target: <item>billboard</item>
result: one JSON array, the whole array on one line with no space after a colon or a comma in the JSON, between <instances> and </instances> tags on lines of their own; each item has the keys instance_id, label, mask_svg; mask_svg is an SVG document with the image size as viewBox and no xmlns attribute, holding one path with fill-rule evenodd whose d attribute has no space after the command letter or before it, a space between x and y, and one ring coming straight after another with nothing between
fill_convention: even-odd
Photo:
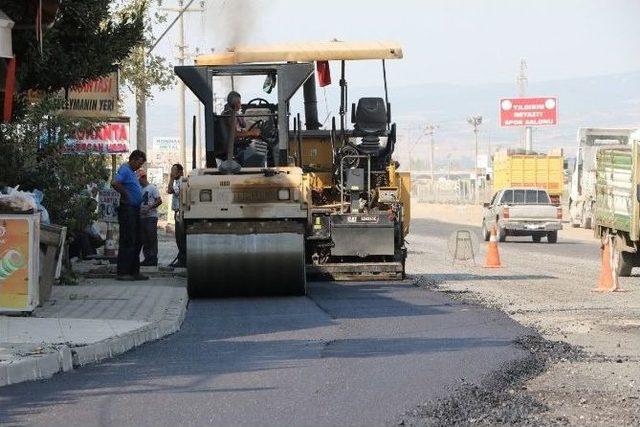
<instances>
[{"instance_id":1,"label":"billboard","mask_svg":"<svg viewBox=\"0 0 640 427\"><path fill-rule=\"evenodd\" d=\"M152 149L161 152L166 152L179 153L179 138L175 137L153 137L153 144Z\"/></svg>"},{"instance_id":2,"label":"billboard","mask_svg":"<svg viewBox=\"0 0 640 427\"><path fill-rule=\"evenodd\" d=\"M105 76L73 87L68 92L67 101L65 107L66 114L73 117L101 118L112 117L118 116L117 107L117 103L119 95L118 86L118 73L115 71Z\"/></svg>"},{"instance_id":3,"label":"billboard","mask_svg":"<svg viewBox=\"0 0 640 427\"><path fill-rule=\"evenodd\" d=\"M125 153L129 151L130 139L130 127L129 118L121 118L116 121L112 120L107 122L101 127L94 131L77 133L73 138L67 140L66 147L67 152L71 153L86 154L114 154Z\"/></svg>"},{"instance_id":4,"label":"billboard","mask_svg":"<svg viewBox=\"0 0 640 427\"><path fill-rule=\"evenodd\" d=\"M535 98L501 98L499 107L500 113L500 127L523 127L552 126L558 124L558 104L557 97L537 97Z\"/></svg>"},{"instance_id":5,"label":"billboard","mask_svg":"<svg viewBox=\"0 0 640 427\"><path fill-rule=\"evenodd\" d=\"M119 83L118 74L117 70L105 76L71 87L65 95L64 89L59 92L60 97L65 97L64 111L67 115L72 117L89 118L107 118L118 117L117 105L119 98ZM38 102L45 94L41 91L28 90L27 99L32 102Z\"/></svg>"}]
</instances>

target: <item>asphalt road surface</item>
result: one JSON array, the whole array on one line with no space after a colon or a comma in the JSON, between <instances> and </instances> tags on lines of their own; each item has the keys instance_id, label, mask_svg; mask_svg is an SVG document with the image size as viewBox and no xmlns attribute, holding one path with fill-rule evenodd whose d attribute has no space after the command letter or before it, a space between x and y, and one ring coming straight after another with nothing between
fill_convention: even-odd
<instances>
[{"instance_id":1,"label":"asphalt road surface","mask_svg":"<svg viewBox=\"0 0 640 427\"><path fill-rule=\"evenodd\" d=\"M508 362L523 357L524 353L513 345L513 340L527 331L500 312L469 306L449 300L443 295L404 283L312 283L309 297L257 299L201 300L192 301L182 330L166 339L146 345L107 362L58 375L47 381L19 384L0 389L0 424L63 426L125 425L148 426L203 425L395 425L405 412L427 401L446 396L464 381L472 384Z\"/></svg>"}]
</instances>

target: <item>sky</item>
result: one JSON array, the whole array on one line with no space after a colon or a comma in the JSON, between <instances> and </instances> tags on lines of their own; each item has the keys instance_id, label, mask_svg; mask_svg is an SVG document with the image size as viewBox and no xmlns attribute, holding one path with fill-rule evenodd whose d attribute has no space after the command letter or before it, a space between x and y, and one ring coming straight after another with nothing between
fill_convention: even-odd
<instances>
[{"instance_id":1,"label":"sky","mask_svg":"<svg viewBox=\"0 0 640 427\"><path fill-rule=\"evenodd\" d=\"M318 2L287 0L196 0L193 6L204 3L205 13L190 13L185 19L186 41L191 51L209 52L212 48L218 50L237 44L257 44L277 42L331 40L388 40L402 43L405 58L400 61L390 61L388 67L391 89L439 83L443 84L477 86L492 83L512 83L515 92L515 78L521 58L527 58L529 83L640 71L640 0L400 0L395 2L376 0L363 1L325 0ZM176 89L157 94L148 106L148 136L177 136L177 127L154 121L154 106L176 105L177 93ZM355 88L379 85L379 70L364 63L349 66L350 85ZM177 25L158 46L157 52L175 63ZM131 117L134 111L130 99L127 104ZM188 101L188 115L192 112L193 101ZM176 0L164 0L164 5L174 5ZM447 100L443 98L442 108L447 109ZM158 34L164 29L164 25L158 28Z\"/></svg>"}]
</instances>

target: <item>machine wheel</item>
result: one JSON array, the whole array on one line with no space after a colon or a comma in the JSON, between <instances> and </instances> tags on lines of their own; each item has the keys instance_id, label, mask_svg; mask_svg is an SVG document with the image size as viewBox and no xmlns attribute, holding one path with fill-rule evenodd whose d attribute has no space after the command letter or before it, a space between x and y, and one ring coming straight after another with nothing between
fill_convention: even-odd
<instances>
[{"instance_id":1,"label":"machine wheel","mask_svg":"<svg viewBox=\"0 0 640 427\"><path fill-rule=\"evenodd\" d=\"M631 276L632 270L634 266L634 258L635 254L628 252L622 251L618 251L618 264L616 268L616 274L621 277L627 277Z\"/></svg>"},{"instance_id":2,"label":"machine wheel","mask_svg":"<svg viewBox=\"0 0 640 427\"><path fill-rule=\"evenodd\" d=\"M507 233L506 229L502 227L498 227L497 233L499 242L504 242L506 241Z\"/></svg>"},{"instance_id":3,"label":"machine wheel","mask_svg":"<svg viewBox=\"0 0 640 427\"><path fill-rule=\"evenodd\" d=\"M302 296L306 294L304 235L295 229L290 232L264 232L253 234L241 233L235 234L187 234L187 241L187 289L190 298L213 297L276 296ZM257 227L254 223L237 224L239 232L252 226Z\"/></svg>"},{"instance_id":4,"label":"machine wheel","mask_svg":"<svg viewBox=\"0 0 640 427\"><path fill-rule=\"evenodd\" d=\"M557 242L558 234L558 232L556 231L552 231L547 233L547 242L552 244Z\"/></svg>"},{"instance_id":5,"label":"machine wheel","mask_svg":"<svg viewBox=\"0 0 640 427\"><path fill-rule=\"evenodd\" d=\"M532 237L533 242L536 243L540 243L542 238L543 237L539 234L533 234Z\"/></svg>"},{"instance_id":6,"label":"machine wheel","mask_svg":"<svg viewBox=\"0 0 640 427\"><path fill-rule=\"evenodd\" d=\"M486 222L483 220L481 232L482 236L484 239L484 241L489 241L490 239L490 233L486 226Z\"/></svg>"}]
</instances>

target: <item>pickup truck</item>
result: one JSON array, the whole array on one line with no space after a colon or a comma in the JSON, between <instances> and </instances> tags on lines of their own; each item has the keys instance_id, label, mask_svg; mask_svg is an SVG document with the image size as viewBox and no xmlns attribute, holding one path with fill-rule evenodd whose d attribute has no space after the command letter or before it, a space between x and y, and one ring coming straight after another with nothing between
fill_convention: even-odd
<instances>
[{"instance_id":1,"label":"pickup truck","mask_svg":"<svg viewBox=\"0 0 640 427\"><path fill-rule=\"evenodd\" d=\"M482 234L485 240L489 241L491 228L496 227L499 241L504 242L507 236L531 236L533 241L537 243L541 241L542 237L546 237L548 243L557 243L558 230L562 230L562 208L552 204L547 191L535 188L506 188L495 193L490 203L485 203L482 224Z\"/></svg>"}]
</instances>

